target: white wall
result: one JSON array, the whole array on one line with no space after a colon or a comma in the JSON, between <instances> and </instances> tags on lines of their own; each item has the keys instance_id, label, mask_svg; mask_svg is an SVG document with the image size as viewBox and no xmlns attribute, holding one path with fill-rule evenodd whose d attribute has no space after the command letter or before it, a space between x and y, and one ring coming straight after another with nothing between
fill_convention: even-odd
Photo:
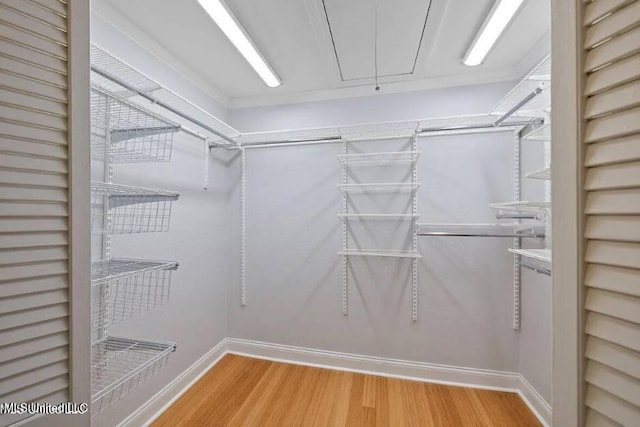
<instances>
[{"instance_id":1,"label":"white wall","mask_svg":"<svg viewBox=\"0 0 640 427\"><path fill-rule=\"evenodd\" d=\"M403 120L422 119L426 118L488 113L495 105L513 86L513 82L506 82L482 85L459 87L392 94L381 93L374 96L262 107L233 109L229 111L230 125L243 132L259 132L271 130L283 130Z\"/></svg>"},{"instance_id":2,"label":"white wall","mask_svg":"<svg viewBox=\"0 0 640 427\"><path fill-rule=\"evenodd\" d=\"M173 145L173 155L170 163L115 165L114 182L131 185L179 191L181 197L173 205L170 231L165 233L149 233L113 236L112 256L148 259L177 260L180 264L178 270L173 273L169 302L157 308L112 326L110 334L143 339L177 342L177 351L171 354L167 365L137 389L93 419L96 425L112 426L118 423L188 368L226 337L226 293L229 280L229 266L232 255L228 250L228 224L230 215L235 215L229 204L230 174L227 169L230 152L216 151L210 161L210 182L208 190L204 190L204 141L183 133L177 133ZM186 90L188 95L215 110L217 104L182 79L122 35L96 21L92 23L93 39L117 56L124 58L147 74L163 76L171 88Z\"/></svg>"}]
</instances>

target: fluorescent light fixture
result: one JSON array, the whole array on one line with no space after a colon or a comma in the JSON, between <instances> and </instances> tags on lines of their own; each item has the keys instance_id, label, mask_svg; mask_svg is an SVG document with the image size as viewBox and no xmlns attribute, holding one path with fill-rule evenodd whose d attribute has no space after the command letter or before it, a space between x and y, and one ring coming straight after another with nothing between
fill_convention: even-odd
<instances>
[{"instance_id":1,"label":"fluorescent light fixture","mask_svg":"<svg viewBox=\"0 0 640 427\"><path fill-rule=\"evenodd\" d=\"M512 19L522 4L524 0L497 0L490 12L481 29L468 50L463 60L464 65L471 66L481 65L484 59Z\"/></svg>"},{"instance_id":2,"label":"fluorescent light fixture","mask_svg":"<svg viewBox=\"0 0 640 427\"><path fill-rule=\"evenodd\" d=\"M276 87L280 85L281 81L257 49L247 34L222 0L198 0L198 2L252 67L265 83L268 87Z\"/></svg>"}]
</instances>

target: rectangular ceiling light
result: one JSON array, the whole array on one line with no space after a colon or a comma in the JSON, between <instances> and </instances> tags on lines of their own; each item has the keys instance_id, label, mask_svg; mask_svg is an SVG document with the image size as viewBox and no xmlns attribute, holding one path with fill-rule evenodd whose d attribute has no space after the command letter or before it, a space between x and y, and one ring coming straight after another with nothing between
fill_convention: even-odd
<instances>
[{"instance_id":1,"label":"rectangular ceiling light","mask_svg":"<svg viewBox=\"0 0 640 427\"><path fill-rule=\"evenodd\" d=\"M263 80L268 87L276 87L280 85L281 81L257 49L247 34L222 0L198 0L199 3L237 49Z\"/></svg>"},{"instance_id":2,"label":"rectangular ceiling light","mask_svg":"<svg viewBox=\"0 0 640 427\"><path fill-rule=\"evenodd\" d=\"M467 52L463 60L464 65L471 66L481 65L484 59L505 29L511 21L522 4L524 0L497 0L476 37Z\"/></svg>"}]
</instances>

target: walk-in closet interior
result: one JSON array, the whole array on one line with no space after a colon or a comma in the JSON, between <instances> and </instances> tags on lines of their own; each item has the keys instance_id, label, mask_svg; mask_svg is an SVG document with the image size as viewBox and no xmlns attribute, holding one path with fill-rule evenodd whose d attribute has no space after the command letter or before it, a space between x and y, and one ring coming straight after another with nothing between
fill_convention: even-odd
<instances>
[{"instance_id":1,"label":"walk-in closet interior","mask_svg":"<svg viewBox=\"0 0 640 427\"><path fill-rule=\"evenodd\" d=\"M639 147L640 1L475 0L91 0L0 0L0 402L88 403L88 413L66 416L2 410L0 425L67 426L215 425L296 426L640 426Z\"/></svg>"}]
</instances>

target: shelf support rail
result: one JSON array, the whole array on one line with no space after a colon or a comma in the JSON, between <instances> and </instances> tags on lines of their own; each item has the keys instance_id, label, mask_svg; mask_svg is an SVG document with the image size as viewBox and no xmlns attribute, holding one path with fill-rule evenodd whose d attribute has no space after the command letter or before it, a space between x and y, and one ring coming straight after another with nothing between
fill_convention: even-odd
<instances>
[{"instance_id":1,"label":"shelf support rail","mask_svg":"<svg viewBox=\"0 0 640 427\"><path fill-rule=\"evenodd\" d=\"M493 123L494 128L499 126L506 120L510 117L517 111L541 93L546 89L547 84L543 82L539 82L541 83L531 92Z\"/></svg>"},{"instance_id":2,"label":"shelf support rail","mask_svg":"<svg viewBox=\"0 0 640 427\"><path fill-rule=\"evenodd\" d=\"M521 288L520 255L514 253L513 280L513 329L517 331L520 330L520 292ZM519 201L521 197L521 190L520 167L521 158L520 153L520 137L518 132L514 132L514 138L513 142L514 152L513 164L514 182L514 201ZM515 250L521 247L521 238L516 236L513 240ZM514 218L514 223L520 223L519 218Z\"/></svg>"},{"instance_id":3,"label":"shelf support rail","mask_svg":"<svg viewBox=\"0 0 640 427\"><path fill-rule=\"evenodd\" d=\"M241 244L240 253L241 257L240 262L240 303L243 308L246 304L246 155L244 147L240 147L241 159L241 225L240 229L241 233Z\"/></svg>"},{"instance_id":4,"label":"shelf support rail","mask_svg":"<svg viewBox=\"0 0 640 427\"><path fill-rule=\"evenodd\" d=\"M347 264L348 260L346 255L348 248L347 221L341 221L341 229L342 249L343 253L341 262L342 278L341 301L342 312L345 317L348 313L348 275ZM341 201L341 208L343 216L348 214L347 197L347 193L343 191ZM347 185L347 164L344 162L341 166L341 185ZM342 142L342 154L346 156L348 153L347 140L343 139Z\"/></svg>"},{"instance_id":5,"label":"shelf support rail","mask_svg":"<svg viewBox=\"0 0 640 427\"><path fill-rule=\"evenodd\" d=\"M412 319L415 323L418 319L418 259L413 257L412 262ZM418 249L418 240L416 224L414 220L413 225L412 247L413 253L417 253ZM413 192L412 205L412 211L413 219L417 217L418 196L417 195L418 191L417 190ZM412 163L412 185L418 183L417 168L418 159ZM417 153L417 142L418 136L416 132L412 137L412 151Z\"/></svg>"}]
</instances>

